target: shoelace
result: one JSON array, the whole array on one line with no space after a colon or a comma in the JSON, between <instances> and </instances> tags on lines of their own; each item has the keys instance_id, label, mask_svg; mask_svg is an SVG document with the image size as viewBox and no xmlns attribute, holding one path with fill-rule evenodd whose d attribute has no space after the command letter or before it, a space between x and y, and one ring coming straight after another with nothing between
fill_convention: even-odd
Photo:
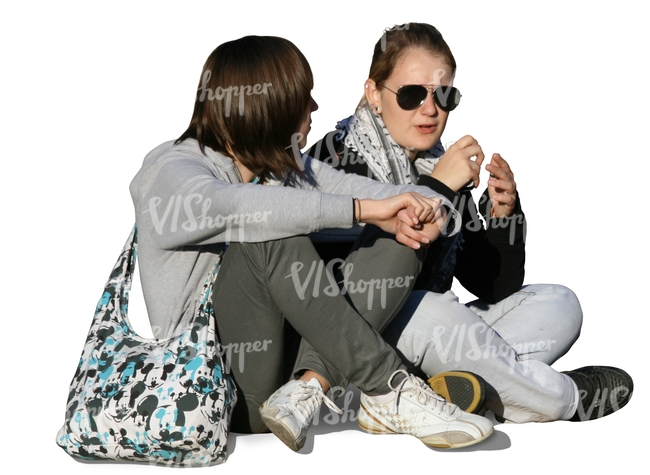
<instances>
[{"instance_id":1,"label":"shoelace","mask_svg":"<svg viewBox=\"0 0 650 475\"><path fill-rule=\"evenodd\" d=\"M288 394L288 398L292 403L292 412L302 418L302 422L308 422L312 418L322 402L328 407L339 414L343 414L343 411L336 406L334 402L323 393L322 389L311 386L305 385L300 386Z\"/></svg>"},{"instance_id":2,"label":"shoelace","mask_svg":"<svg viewBox=\"0 0 650 475\"><path fill-rule=\"evenodd\" d=\"M410 374L403 370L396 370L391 376L389 380L389 387L398 393L398 398L401 391L409 391L415 393L418 402L424 405L429 405L430 401L433 401L435 408L439 408L440 411L450 415L458 409L458 406L448 401L439 395L427 384L418 377L414 375ZM401 382L395 387L392 386L392 380L397 373L401 373L405 375ZM411 381L411 387L405 389L403 388L407 381ZM397 404L397 408L399 408L399 404Z\"/></svg>"}]
</instances>

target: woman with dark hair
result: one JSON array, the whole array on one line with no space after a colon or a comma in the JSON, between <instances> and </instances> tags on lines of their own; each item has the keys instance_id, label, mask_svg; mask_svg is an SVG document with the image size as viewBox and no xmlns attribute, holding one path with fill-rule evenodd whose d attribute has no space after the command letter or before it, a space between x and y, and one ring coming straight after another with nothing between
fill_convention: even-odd
<instances>
[{"instance_id":1,"label":"woman with dark hair","mask_svg":"<svg viewBox=\"0 0 650 475\"><path fill-rule=\"evenodd\" d=\"M220 45L208 58L201 75L194 112L188 129L175 141L164 143L149 153L130 187L138 225L141 280L151 324L160 338L182 332L193 314L203 283L220 255L224 255L212 295L218 333L237 388L238 400L230 427L239 433L271 430L295 451L301 448L313 418L329 388L348 380L360 388L364 405L359 424L373 433L408 432L432 447L457 447L473 444L489 436L493 427L487 419L464 412L435 394L423 381L406 372L398 355L373 328L384 329L403 304L422 265L425 246L442 234L455 234L457 227L444 225L446 213L457 224L459 216L448 199L428 189L411 185L393 186L340 172L312 159L303 160L297 152L304 145L316 104L310 94L314 82L306 59L292 43L282 38L249 36ZM334 285L306 234L326 228L350 228L357 221L367 225L354 250L346 257L347 279L356 291ZM292 350L291 337L295 331L303 340L299 358ZM414 419L410 426L396 425L396 414Z\"/></svg>"},{"instance_id":2,"label":"woman with dark hair","mask_svg":"<svg viewBox=\"0 0 650 475\"><path fill-rule=\"evenodd\" d=\"M383 334L407 362L428 375L460 368L483 377L487 384L485 406L501 418L515 422L594 419L611 413L628 403L634 384L625 371L609 367L587 367L561 374L549 366L568 351L579 335L582 319L581 305L572 291L560 285L523 285L525 253L524 242L525 220L511 167L498 153L485 166L491 177L478 205L485 224L481 221L470 190L477 187L484 154L477 141L468 134L445 151L440 141L450 112L459 105L461 94L453 84L457 64L448 45L433 25L410 23L387 30L376 44L364 95L354 114L340 122L334 131L312 147L307 154L348 173L363 175L384 183L423 185L452 200L464 219L460 234L444 236L432 243L414 292L401 312ZM479 299L463 306L450 290L453 277ZM318 245L319 252L327 260L345 253L349 243Z\"/></svg>"}]
</instances>

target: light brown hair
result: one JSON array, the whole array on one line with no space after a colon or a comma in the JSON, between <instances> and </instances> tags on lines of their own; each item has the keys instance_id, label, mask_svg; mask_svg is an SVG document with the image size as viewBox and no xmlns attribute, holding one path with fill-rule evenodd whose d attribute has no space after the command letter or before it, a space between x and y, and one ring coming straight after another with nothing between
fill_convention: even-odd
<instances>
[{"instance_id":1,"label":"light brown hair","mask_svg":"<svg viewBox=\"0 0 650 475\"><path fill-rule=\"evenodd\" d=\"M431 25L423 23L409 23L401 25L397 25L385 31L375 46L368 78L374 81L378 88L389 78L398 62L407 51L419 48L442 57L451 68L453 74L456 69L456 61L449 47L438 30ZM364 102L363 98L360 105Z\"/></svg>"}]
</instances>

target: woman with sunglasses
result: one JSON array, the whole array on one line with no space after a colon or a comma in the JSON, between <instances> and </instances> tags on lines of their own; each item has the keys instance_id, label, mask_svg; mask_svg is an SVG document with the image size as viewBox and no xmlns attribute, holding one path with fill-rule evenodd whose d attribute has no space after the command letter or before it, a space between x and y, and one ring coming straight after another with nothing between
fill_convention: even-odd
<instances>
[{"instance_id":1,"label":"woman with sunglasses","mask_svg":"<svg viewBox=\"0 0 650 475\"><path fill-rule=\"evenodd\" d=\"M457 63L440 33L432 25L412 23L388 29L375 46L369 77L365 84L365 93L354 115L340 121L335 130L309 149L308 154L346 172L360 174L385 183L424 185L453 201L463 217L462 233L433 241L414 292L399 315L383 333L384 338L397 348L405 361L428 375L460 369L482 376L488 389L484 406L500 418L516 422L591 419L610 414L628 402L634 385L625 371L608 367L586 367L563 375L549 366L566 352L579 336L582 319L580 304L571 290L559 285L523 285L525 221L512 169L498 153L484 166L491 175L478 205L485 224L481 222L470 190L479 185L479 174L485 155L474 137L467 135L444 151L440 140L450 112L458 106L462 94L452 85ZM450 290L454 277L479 299L463 306ZM316 245L325 260L345 254L348 244L340 242Z\"/></svg>"},{"instance_id":2,"label":"woman with sunglasses","mask_svg":"<svg viewBox=\"0 0 650 475\"><path fill-rule=\"evenodd\" d=\"M289 41L273 37L245 37L218 46L205 63L189 128L175 141L166 142L150 152L130 186L139 232L139 268L149 316L157 337L168 337L184 330L195 310L202 287L218 256L223 255L212 295L217 331L239 395L230 426L233 431L246 433L272 431L288 446L297 451L304 445L306 433L329 388L345 377L360 388L365 406L359 422L370 433L412 433L426 444L438 447L458 447L482 441L493 431L489 419L463 412L434 393L423 381L406 372L399 356L366 321L384 328L402 306L422 265L422 246L438 237L446 205L449 216L457 215L448 199L429 189L412 185L382 184L337 171L317 161L293 156L292 141L303 147L317 106L311 96L312 72L302 53ZM350 228L355 221L368 224L356 248L345 259L357 291L349 293L350 300L321 272L322 264L307 234L323 228ZM361 285L374 279L394 279L410 275L410 285L394 286L384 292L359 292ZM296 332L311 349L297 358L290 341ZM398 414L414 419L411 427L399 427L390 419Z\"/></svg>"}]
</instances>

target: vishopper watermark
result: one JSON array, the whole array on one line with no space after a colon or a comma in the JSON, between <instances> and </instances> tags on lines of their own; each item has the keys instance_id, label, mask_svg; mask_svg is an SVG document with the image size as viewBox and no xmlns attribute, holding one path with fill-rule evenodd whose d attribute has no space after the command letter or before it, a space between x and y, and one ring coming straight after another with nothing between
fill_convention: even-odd
<instances>
[{"instance_id":1,"label":"vishopper watermark","mask_svg":"<svg viewBox=\"0 0 650 475\"><path fill-rule=\"evenodd\" d=\"M272 340L265 340L252 342L230 343L226 345L221 345L221 348L219 352L219 356L225 356L225 366L224 371L229 374L232 367L233 359L233 352L237 355L239 355L238 368L240 373L244 373L245 353L262 352L267 351L267 347L272 343Z\"/></svg>"},{"instance_id":2,"label":"vishopper watermark","mask_svg":"<svg viewBox=\"0 0 650 475\"><path fill-rule=\"evenodd\" d=\"M396 31L408 30L409 28L409 23L405 23L407 24L397 25L393 26L395 27L385 29L380 40L380 43L381 51L384 52L386 51L386 44L387 38L386 40L387 33L393 32Z\"/></svg>"},{"instance_id":3,"label":"vishopper watermark","mask_svg":"<svg viewBox=\"0 0 650 475\"><path fill-rule=\"evenodd\" d=\"M516 214L506 217L489 217L492 205L488 195L481 195L479 205L486 203L487 217L485 221L486 229L509 229L508 242L512 246L519 239L525 242L526 232L526 222L524 214ZM336 136L341 131L332 131L325 136L324 140L317 143L314 152L314 156L321 156L321 151L324 143L327 148L329 155L320 161L335 168L344 168L348 165L355 165L365 163L364 159L351 148L344 144L341 151L337 152L334 142ZM460 193L453 200L453 207L462 215L466 206L470 219L463 222L463 226L470 232L478 232L484 225L475 206L469 206L470 202L466 194ZM298 144L303 138L302 134L298 133L292 137L292 149L294 157L301 170L304 170L304 159L309 155L300 153ZM366 167L368 177L373 179L373 173L370 167ZM451 142L445 145L445 150L449 145L455 142Z\"/></svg>"},{"instance_id":4,"label":"vishopper watermark","mask_svg":"<svg viewBox=\"0 0 650 475\"><path fill-rule=\"evenodd\" d=\"M240 372L243 373L245 364L245 353L251 353L264 352L268 351L268 347L272 344L272 340L265 339L261 341L245 342L222 344L217 345L216 355L224 358L224 373L228 374L233 366L234 356L238 356L237 366ZM188 346L183 349L183 358L190 361L199 356L199 352L194 346ZM204 327L204 323L199 322L195 322L192 327L192 331L199 332ZM154 335L162 335L163 332L161 327L154 327Z\"/></svg>"},{"instance_id":5,"label":"vishopper watermark","mask_svg":"<svg viewBox=\"0 0 650 475\"><path fill-rule=\"evenodd\" d=\"M174 233L179 231L186 232L202 231L208 229L223 229L226 233L226 242L230 242L232 235L233 228L237 230L242 239L246 224L267 222L272 211L261 211L241 213L234 213L226 215L220 214L214 214L212 199L197 193L185 195L170 196L162 210L163 199L159 197L153 197L149 199L149 207L143 213L149 213L155 230L160 235L169 232Z\"/></svg>"},{"instance_id":6,"label":"vishopper watermark","mask_svg":"<svg viewBox=\"0 0 650 475\"><path fill-rule=\"evenodd\" d=\"M337 135L341 135L341 131L337 130L328 133L323 140L318 142L314 151L314 156L321 156L321 150L324 142L329 156L321 160L324 163L335 168L340 167L345 168L348 164L351 165L363 164L365 161L362 156L353 149L344 144L341 152L337 152L334 141ZM292 146L296 160L303 157L300 153L296 153L296 149L294 146L294 141L292 138ZM367 176L371 179L373 175L370 167L367 167Z\"/></svg>"},{"instance_id":7,"label":"vishopper watermark","mask_svg":"<svg viewBox=\"0 0 650 475\"><path fill-rule=\"evenodd\" d=\"M206 70L202 76L201 85L197 91L197 101L202 102L206 100L225 100L225 116L229 118L232 105L233 95L238 98L238 103L239 115L244 115L244 97L252 95L268 94L268 88L272 87L272 83L268 83L249 85L232 86L225 88L219 86L213 91L208 85L210 79L212 74L210 70Z\"/></svg>"},{"instance_id":8,"label":"vishopper watermark","mask_svg":"<svg viewBox=\"0 0 650 475\"><path fill-rule=\"evenodd\" d=\"M541 340L521 343L510 345L503 341L497 344L494 340L497 334L489 326L482 322L477 322L470 325L463 324L455 325L451 328L441 325L434 327L432 331L432 336L429 342L436 352L441 362L445 364L452 362L460 363L464 361L475 361L499 358L506 358L509 363L510 373L514 375L514 368L520 360L519 355L538 352L551 351L552 347L556 344L556 340Z\"/></svg>"},{"instance_id":9,"label":"vishopper watermark","mask_svg":"<svg viewBox=\"0 0 650 475\"><path fill-rule=\"evenodd\" d=\"M348 421L354 422L358 420L358 412L359 410L358 401L354 402L354 392L346 390L346 389L340 386L336 386L330 389L330 393L333 398L343 398L342 407L339 407L340 413L332 411L323 417L322 420L325 424L331 425L335 425L340 423L344 423ZM321 419L322 413L327 406L323 404L320 411L316 415L312 423L312 427L319 425Z\"/></svg>"},{"instance_id":10,"label":"vishopper watermark","mask_svg":"<svg viewBox=\"0 0 650 475\"><path fill-rule=\"evenodd\" d=\"M490 212L492 209L492 204L487 193L480 197L479 206L486 203L486 214L488 215L485 219L485 225L486 229L509 229L508 240L509 245L514 245L517 240L520 239L525 242L526 230L526 223L524 214L516 214L506 217L489 217ZM469 232L475 232L481 229L483 225L475 207L471 205L468 209L471 219L462 224ZM466 195L460 194L455 197L453 204L456 209L462 214L465 206L468 206ZM522 231L518 232L519 228Z\"/></svg>"},{"instance_id":11,"label":"vishopper watermark","mask_svg":"<svg viewBox=\"0 0 650 475\"><path fill-rule=\"evenodd\" d=\"M592 420L606 416L605 411L614 412L622 408L620 402L626 400L630 393L630 388L626 386L617 386L612 388L605 387L601 389L597 389L593 399L588 407L585 407L585 399L588 399L588 392L585 390L579 390L579 400L576 411L578 418L582 421Z\"/></svg>"},{"instance_id":12,"label":"vishopper watermark","mask_svg":"<svg viewBox=\"0 0 650 475\"><path fill-rule=\"evenodd\" d=\"M403 276L365 280L359 279L355 281L351 279L353 268L353 263L346 263L341 259L332 259L326 266L323 260L313 261L310 265L308 274L302 280L300 274L305 267L303 262L293 262L291 266L291 273L285 277L292 279L298 297L304 301L309 286L313 279L312 297L316 298L320 295L322 278L324 272L329 285L322 289L323 294L331 297L339 295L362 293L367 293L367 310L372 310L376 290L379 294L381 308L386 309L386 298L388 289L409 287L415 278L414 276ZM341 265L341 272L343 280L339 283L334 276L334 269L335 265Z\"/></svg>"}]
</instances>

